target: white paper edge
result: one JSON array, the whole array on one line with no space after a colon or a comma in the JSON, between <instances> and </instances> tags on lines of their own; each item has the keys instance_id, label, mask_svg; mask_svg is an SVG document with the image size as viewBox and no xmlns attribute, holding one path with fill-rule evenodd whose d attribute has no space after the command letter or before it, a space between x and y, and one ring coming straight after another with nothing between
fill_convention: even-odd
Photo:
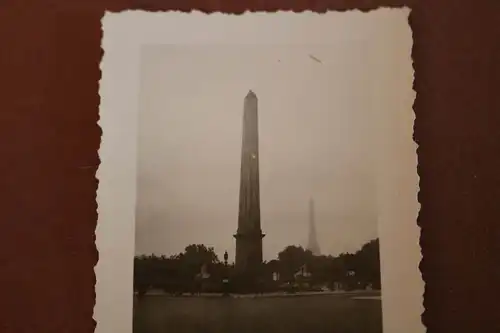
<instances>
[{"instance_id":1,"label":"white paper edge","mask_svg":"<svg viewBox=\"0 0 500 333\"><path fill-rule=\"evenodd\" d=\"M328 44L328 29L345 30L345 20L358 20L364 23L359 30L345 32L347 40L362 39L382 33L389 37L397 33L408 45L395 45L388 43L384 46L390 55L395 48L404 53L411 65L411 30L408 24L409 8L395 9L382 8L368 13L355 11L318 14L310 12L299 14L279 12L288 19L277 23L275 13L261 13L241 16L216 13L208 15L198 12L191 13L130 11L118 13L106 13L102 21L104 33L102 45L105 52L101 63L102 77L99 91L101 99L99 124L103 130L100 152L101 164L97 173L99 184L97 196L99 218L96 233L96 245L99 252L99 261L95 268L96 278L96 303L93 317L97 321L96 333L120 332L132 333L132 296L135 225L137 130L140 54L141 45L149 44L277 44ZM381 107L377 125L387 134L379 140L381 154L377 165L379 172L379 230L382 273L383 315L384 333L426 332L421 320L424 285L418 266L422 257L419 244L420 230L416 223L419 207L417 199L418 185L416 146L412 138L414 114L411 106L416 95L409 85L408 93L395 98L382 91L373 90ZM400 84L401 76L385 67L381 72L381 84ZM382 107L388 99L400 106L388 110ZM413 81L413 69L408 67L405 80ZM381 28L373 30L373 24L378 24ZM293 23L297 20L301 21L299 25Z\"/></svg>"}]
</instances>

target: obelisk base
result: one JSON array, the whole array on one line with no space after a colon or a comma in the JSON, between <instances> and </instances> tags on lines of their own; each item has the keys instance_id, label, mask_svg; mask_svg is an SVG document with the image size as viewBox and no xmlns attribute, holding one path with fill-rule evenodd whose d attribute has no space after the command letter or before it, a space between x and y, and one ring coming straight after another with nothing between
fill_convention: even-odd
<instances>
[{"instance_id":1,"label":"obelisk base","mask_svg":"<svg viewBox=\"0 0 500 333\"><path fill-rule=\"evenodd\" d=\"M259 293L263 291L264 267L262 257L262 240L265 236L262 232L245 234L239 233L234 235L236 242L236 257L234 274L232 278L232 292L237 293Z\"/></svg>"}]
</instances>

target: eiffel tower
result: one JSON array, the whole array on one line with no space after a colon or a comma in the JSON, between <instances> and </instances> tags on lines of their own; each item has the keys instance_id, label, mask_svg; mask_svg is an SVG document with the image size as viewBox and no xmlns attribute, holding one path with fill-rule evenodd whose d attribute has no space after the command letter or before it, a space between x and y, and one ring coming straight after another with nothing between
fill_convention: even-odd
<instances>
[{"instance_id":1,"label":"eiffel tower","mask_svg":"<svg viewBox=\"0 0 500 333\"><path fill-rule=\"evenodd\" d=\"M320 249L319 244L317 238L315 222L314 207L314 202L312 198L311 198L309 202L309 233L307 249L313 253L313 255L320 255Z\"/></svg>"}]
</instances>

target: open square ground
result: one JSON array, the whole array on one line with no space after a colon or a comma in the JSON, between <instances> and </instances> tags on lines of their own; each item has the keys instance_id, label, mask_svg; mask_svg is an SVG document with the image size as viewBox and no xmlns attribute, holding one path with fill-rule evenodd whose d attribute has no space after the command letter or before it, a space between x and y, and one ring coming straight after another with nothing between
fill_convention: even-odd
<instances>
[{"instance_id":1,"label":"open square ground","mask_svg":"<svg viewBox=\"0 0 500 333\"><path fill-rule=\"evenodd\" d=\"M359 295L354 293L281 297L230 298L214 297L171 297L160 295L146 296L135 303L134 327L134 333L164 333L168 332L187 333L293 333L382 333L382 315L381 302L375 293L365 293Z\"/></svg>"}]
</instances>

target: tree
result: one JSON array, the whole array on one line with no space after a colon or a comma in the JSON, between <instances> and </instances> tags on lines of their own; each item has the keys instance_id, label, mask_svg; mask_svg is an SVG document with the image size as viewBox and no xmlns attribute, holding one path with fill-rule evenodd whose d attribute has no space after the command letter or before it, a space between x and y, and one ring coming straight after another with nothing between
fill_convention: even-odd
<instances>
[{"instance_id":1,"label":"tree","mask_svg":"<svg viewBox=\"0 0 500 333\"><path fill-rule=\"evenodd\" d=\"M380 269L379 239L375 239L363 245L363 246L359 251L354 254L355 265L359 281L364 285L371 285L374 289L379 289L381 284Z\"/></svg>"},{"instance_id":2,"label":"tree","mask_svg":"<svg viewBox=\"0 0 500 333\"><path fill-rule=\"evenodd\" d=\"M313 255L311 251L307 250L300 246L288 246L278 254L280 273L281 276L284 280L289 281L293 280L294 275L302 266L306 265L310 265L312 261Z\"/></svg>"},{"instance_id":3,"label":"tree","mask_svg":"<svg viewBox=\"0 0 500 333\"><path fill-rule=\"evenodd\" d=\"M275 273L276 272L280 272L280 264L279 260L274 259L267 262L265 264L266 268L266 272L269 274Z\"/></svg>"},{"instance_id":4,"label":"tree","mask_svg":"<svg viewBox=\"0 0 500 333\"><path fill-rule=\"evenodd\" d=\"M311 281L313 285L319 285L326 284L329 280L331 272L331 264L333 257L328 256L319 255L321 256L312 256L311 261L308 267L308 269L312 275L312 279Z\"/></svg>"},{"instance_id":5,"label":"tree","mask_svg":"<svg viewBox=\"0 0 500 333\"><path fill-rule=\"evenodd\" d=\"M186 263L199 266L200 268L204 264L215 264L220 262L220 261L215 252L213 247L207 247L202 244L193 244L186 247L184 251L181 255L181 260Z\"/></svg>"},{"instance_id":6,"label":"tree","mask_svg":"<svg viewBox=\"0 0 500 333\"><path fill-rule=\"evenodd\" d=\"M210 268L214 265L220 263L220 261L217 256L215 252L213 247L208 247L202 244L191 244L185 248L184 252L180 253L177 257L179 261L180 265L180 269L182 278L189 281L193 279L200 271L202 266L206 265Z\"/></svg>"},{"instance_id":7,"label":"tree","mask_svg":"<svg viewBox=\"0 0 500 333\"><path fill-rule=\"evenodd\" d=\"M332 259L330 265L330 282L339 282L349 289L356 288L363 288L369 285L376 289L380 289L380 267L379 244L378 238L364 244L361 249L353 253L343 253Z\"/></svg>"}]
</instances>

